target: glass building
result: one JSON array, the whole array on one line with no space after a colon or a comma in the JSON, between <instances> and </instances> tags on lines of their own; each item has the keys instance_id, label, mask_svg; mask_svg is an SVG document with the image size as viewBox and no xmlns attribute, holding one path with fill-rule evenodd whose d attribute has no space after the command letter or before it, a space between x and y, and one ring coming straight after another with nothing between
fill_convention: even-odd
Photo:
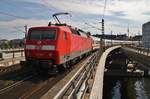
<instances>
[{"instance_id":1,"label":"glass building","mask_svg":"<svg viewBox=\"0 0 150 99\"><path fill-rule=\"evenodd\" d=\"M143 43L145 48L150 48L150 22L146 22L148 23L144 23L142 26L142 30L143 38Z\"/></svg>"}]
</instances>

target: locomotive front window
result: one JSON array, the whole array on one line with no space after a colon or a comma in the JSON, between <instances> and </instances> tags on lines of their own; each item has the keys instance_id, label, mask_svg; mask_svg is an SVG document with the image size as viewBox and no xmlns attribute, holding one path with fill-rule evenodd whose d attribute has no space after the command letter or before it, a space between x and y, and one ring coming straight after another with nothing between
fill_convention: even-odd
<instances>
[{"instance_id":1,"label":"locomotive front window","mask_svg":"<svg viewBox=\"0 0 150 99\"><path fill-rule=\"evenodd\" d=\"M56 36L56 30L54 29L49 29L47 30L30 30L28 35L28 39L31 40L31 39L38 40L45 40L43 39L55 40Z\"/></svg>"}]
</instances>

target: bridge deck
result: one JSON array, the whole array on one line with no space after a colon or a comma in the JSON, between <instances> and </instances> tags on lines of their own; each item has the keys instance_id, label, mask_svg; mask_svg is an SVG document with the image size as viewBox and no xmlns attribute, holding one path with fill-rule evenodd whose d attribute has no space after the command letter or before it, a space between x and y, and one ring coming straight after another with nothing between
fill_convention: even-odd
<instances>
[{"instance_id":1,"label":"bridge deck","mask_svg":"<svg viewBox=\"0 0 150 99\"><path fill-rule=\"evenodd\" d=\"M126 54L133 59L136 60L137 62L141 63L141 65L143 67L150 70L150 65L149 62L150 62L150 52L149 51L145 51L145 50L139 50L138 48L136 49L135 48L125 47L122 48ZM143 64L143 65L142 64Z\"/></svg>"},{"instance_id":2,"label":"bridge deck","mask_svg":"<svg viewBox=\"0 0 150 99\"><path fill-rule=\"evenodd\" d=\"M108 48L102 55L99 62L96 73L94 80L94 82L90 96L90 99L102 99L103 91L103 82L104 72L106 59L109 53L114 50L119 48L122 46L113 46L115 47Z\"/></svg>"},{"instance_id":3,"label":"bridge deck","mask_svg":"<svg viewBox=\"0 0 150 99\"><path fill-rule=\"evenodd\" d=\"M23 55L22 57L18 57L6 59L0 61L0 67L7 67L17 64L21 63L19 62L25 60L25 57Z\"/></svg>"}]
</instances>

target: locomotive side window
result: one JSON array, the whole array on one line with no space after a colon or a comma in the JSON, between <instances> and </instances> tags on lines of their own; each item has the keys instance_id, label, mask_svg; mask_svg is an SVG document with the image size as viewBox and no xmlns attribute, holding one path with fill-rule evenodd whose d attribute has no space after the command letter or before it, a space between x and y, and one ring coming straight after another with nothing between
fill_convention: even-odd
<instances>
[{"instance_id":1,"label":"locomotive side window","mask_svg":"<svg viewBox=\"0 0 150 99\"><path fill-rule=\"evenodd\" d=\"M56 36L56 30L54 29L50 29L40 30L36 30L32 29L34 30L30 30L28 36L28 38L26 39L32 40L30 39L39 40L47 39L51 40L55 40Z\"/></svg>"},{"instance_id":2,"label":"locomotive side window","mask_svg":"<svg viewBox=\"0 0 150 99\"><path fill-rule=\"evenodd\" d=\"M65 41L67 38L67 34L68 33L64 32L64 37Z\"/></svg>"}]
</instances>

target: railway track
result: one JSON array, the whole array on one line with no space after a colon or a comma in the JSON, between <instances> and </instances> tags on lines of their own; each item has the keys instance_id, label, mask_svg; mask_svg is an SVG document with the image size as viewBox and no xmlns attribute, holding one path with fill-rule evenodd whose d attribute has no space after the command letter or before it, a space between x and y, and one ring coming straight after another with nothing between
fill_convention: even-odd
<instances>
[{"instance_id":1,"label":"railway track","mask_svg":"<svg viewBox=\"0 0 150 99\"><path fill-rule=\"evenodd\" d=\"M17 64L12 66L6 67L0 67L0 75L3 75L7 73L16 71L21 69L23 67L21 65Z\"/></svg>"},{"instance_id":2,"label":"railway track","mask_svg":"<svg viewBox=\"0 0 150 99\"><path fill-rule=\"evenodd\" d=\"M20 70L24 68L24 65L22 63L23 60L26 60L22 57L19 58L11 59L0 61L0 75L4 75L8 73L13 72Z\"/></svg>"},{"instance_id":3,"label":"railway track","mask_svg":"<svg viewBox=\"0 0 150 99\"><path fill-rule=\"evenodd\" d=\"M93 81L95 80L93 80L95 73L97 64L101 54L98 51L96 52L83 64L82 65L75 73L70 79L68 79L67 83L64 84L60 89L60 90L55 93L53 93L54 95L52 97L49 95L50 93L45 94L42 98L43 99L52 99L50 98L57 99L78 99L82 98L83 99L83 97L88 97L88 95L91 89Z\"/></svg>"},{"instance_id":4,"label":"railway track","mask_svg":"<svg viewBox=\"0 0 150 99\"><path fill-rule=\"evenodd\" d=\"M11 98L16 99L20 98L18 99L38 99L43 96L47 92L51 89L52 89L53 93L51 94L53 98L54 96L52 95L56 95L56 94L61 87L57 88L59 89L53 90L54 86L57 87L59 86L57 84L62 81L65 81L61 83L61 86L64 86L70 79L82 66L83 65L87 63L91 57L92 55L88 57L84 59L83 59L78 63L74 65L72 69L63 72L63 73L53 76L42 76L38 75L30 77L18 82L15 84L7 88L3 89L0 91L0 95L1 99L6 99Z\"/></svg>"},{"instance_id":5,"label":"railway track","mask_svg":"<svg viewBox=\"0 0 150 99\"><path fill-rule=\"evenodd\" d=\"M20 81L18 81L11 85L4 88L0 89L0 94L2 94L9 90L9 89L14 88L14 87L19 85L25 81L32 78L34 76L30 75L32 76L29 76Z\"/></svg>"},{"instance_id":6,"label":"railway track","mask_svg":"<svg viewBox=\"0 0 150 99\"><path fill-rule=\"evenodd\" d=\"M26 67L20 66L19 64L17 65L13 67L13 65L10 69L10 72L9 72L2 74L2 73L1 71L0 80L0 94L1 94L10 89L18 85L19 85L26 80L27 80L33 76L33 75L32 71L30 67ZM16 70L13 69L16 68L20 68Z\"/></svg>"},{"instance_id":7,"label":"railway track","mask_svg":"<svg viewBox=\"0 0 150 99\"><path fill-rule=\"evenodd\" d=\"M67 71L61 75L51 76L44 77L39 75L36 75L28 77L11 85L11 86L4 88L0 90L0 95L1 99L6 99L10 98L13 99L11 98L16 99L26 99L28 98L37 96L36 92L37 93L42 92L43 94L50 88L54 85L66 75L68 75L66 74L70 71Z\"/></svg>"}]
</instances>

